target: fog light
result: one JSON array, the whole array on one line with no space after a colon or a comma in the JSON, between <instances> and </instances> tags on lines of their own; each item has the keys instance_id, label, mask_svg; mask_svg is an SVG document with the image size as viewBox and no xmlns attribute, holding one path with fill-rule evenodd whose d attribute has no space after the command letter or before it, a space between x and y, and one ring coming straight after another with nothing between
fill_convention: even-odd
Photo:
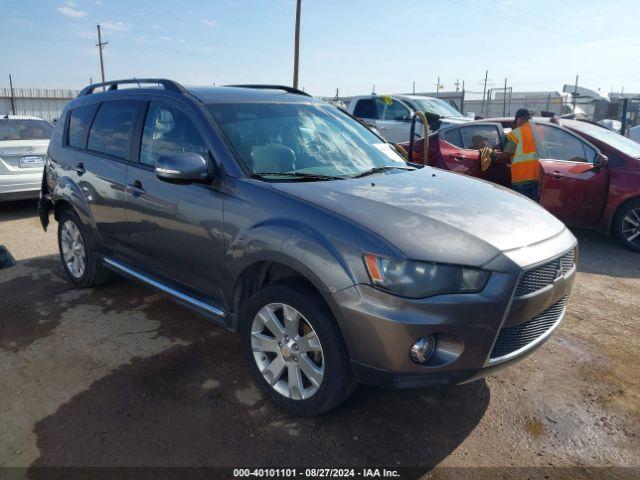
<instances>
[{"instance_id":1,"label":"fog light","mask_svg":"<svg viewBox=\"0 0 640 480\"><path fill-rule=\"evenodd\" d=\"M420 364L424 364L430 359L433 354L435 350L435 338L433 335L430 335L419 338L413 345L410 350L410 356L413 361Z\"/></svg>"}]
</instances>

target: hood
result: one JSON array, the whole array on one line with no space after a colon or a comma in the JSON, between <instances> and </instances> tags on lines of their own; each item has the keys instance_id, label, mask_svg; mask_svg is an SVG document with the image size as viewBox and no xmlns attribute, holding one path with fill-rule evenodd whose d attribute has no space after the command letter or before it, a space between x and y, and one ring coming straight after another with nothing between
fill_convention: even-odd
<instances>
[{"instance_id":1,"label":"hood","mask_svg":"<svg viewBox=\"0 0 640 480\"><path fill-rule=\"evenodd\" d=\"M304 182L274 183L273 188L330 210L374 232L400 250L410 259L476 266L483 265L501 252L537 243L561 233L565 228L562 223L537 204L503 187L469 177L428 167L412 171L396 171L355 179L308 183Z\"/></svg>"},{"instance_id":2,"label":"hood","mask_svg":"<svg viewBox=\"0 0 640 480\"><path fill-rule=\"evenodd\" d=\"M18 155L41 154L46 154L49 143L48 139L43 140L32 139L30 140L10 140L0 141L0 156L5 155Z\"/></svg>"}]
</instances>

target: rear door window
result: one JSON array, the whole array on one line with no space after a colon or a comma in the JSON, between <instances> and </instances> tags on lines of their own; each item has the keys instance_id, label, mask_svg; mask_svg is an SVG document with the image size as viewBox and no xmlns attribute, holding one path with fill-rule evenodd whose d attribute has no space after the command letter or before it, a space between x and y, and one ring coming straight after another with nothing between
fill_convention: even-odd
<instances>
[{"instance_id":1,"label":"rear door window","mask_svg":"<svg viewBox=\"0 0 640 480\"><path fill-rule=\"evenodd\" d=\"M460 148L464 148L464 144L462 138L460 128L451 128L443 131L442 135L444 140L449 143L455 146Z\"/></svg>"},{"instance_id":2,"label":"rear door window","mask_svg":"<svg viewBox=\"0 0 640 480\"><path fill-rule=\"evenodd\" d=\"M156 102L151 102L146 117L141 144L140 157L140 162L147 165L155 166L159 158L173 153L186 152L198 153L206 159L208 155L208 148L198 130L183 112L173 107Z\"/></svg>"},{"instance_id":3,"label":"rear door window","mask_svg":"<svg viewBox=\"0 0 640 480\"><path fill-rule=\"evenodd\" d=\"M478 150L485 147L492 148L501 148L501 143L500 134L497 125L473 125L473 126L460 127L464 148L469 149Z\"/></svg>"},{"instance_id":4,"label":"rear door window","mask_svg":"<svg viewBox=\"0 0 640 480\"><path fill-rule=\"evenodd\" d=\"M362 99L358 100L354 110L354 116L361 118L368 118L372 119L376 118L376 110L375 103L373 99Z\"/></svg>"},{"instance_id":5,"label":"rear door window","mask_svg":"<svg viewBox=\"0 0 640 480\"><path fill-rule=\"evenodd\" d=\"M94 104L76 108L70 111L67 135L67 145L77 148L85 149L85 142L87 137L87 133L92 119L97 108L98 104Z\"/></svg>"},{"instance_id":6,"label":"rear door window","mask_svg":"<svg viewBox=\"0 0 640 480\"><path fill-rule=\"evenodd\" d=\"M111 156L120 159L129 160L132 135L140 103L132 100L116 100L102 103L96 115L90 130L87 149L91 151Z\"/></svg>"}]
</instances>

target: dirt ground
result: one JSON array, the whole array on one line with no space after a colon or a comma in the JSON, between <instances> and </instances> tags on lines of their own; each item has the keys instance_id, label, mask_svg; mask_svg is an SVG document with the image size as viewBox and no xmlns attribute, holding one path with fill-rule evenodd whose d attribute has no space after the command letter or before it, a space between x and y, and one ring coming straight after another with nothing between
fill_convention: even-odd
<instances>
[{"instance_id":1,"label":"dirt ground","mask_svg":"<svg viewBox=\"0 0 640 480\"><path fill-rule=\"evenodd\" d=\"M321 418L303 419L285 415L265 399L251 381L242 360L238 338L146 287L120 278L96 289L75 290L65 280L57 253L55 222L46 234L39 226L34 202L0 203L0 240L18 260L16 267L0 270L0 468L0 476L37 476L41 469L22 470L5 467L80 466L366 466L413 467L433 478L480 478L484 473L509 472L532 478L576 477L639 478L640 462L640 255L623 250L615 241L593 233L576 231L581 247L578 276L563 323L547 343L527 359L484 380L462 386L396 391L361 386L344 406ZM589 467L574 475L568 467ZM462 467L494 467L482 471ZM610 466L631 468L599 470Z\"/></svg>"}]
</instances>

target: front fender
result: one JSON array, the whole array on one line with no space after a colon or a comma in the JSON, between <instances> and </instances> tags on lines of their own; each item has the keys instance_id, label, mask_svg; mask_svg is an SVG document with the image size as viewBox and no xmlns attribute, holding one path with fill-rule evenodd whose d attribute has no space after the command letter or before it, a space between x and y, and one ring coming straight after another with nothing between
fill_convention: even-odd
<instances>
[{"instance_id":1,"label":"front fender","mask_svg":"<svg viewBox=\"0 0 640 480\"><path fill-rule=\"evenodd\" d=\"M245 269L259 262L265 261L281 263L295 270L306 277L321 294L333 293L358 283L349 262L323 234L306 224L284 219L280 219L254 226L237 235L227 251L225 262L226 298L232 298L237 279Z\"/></svg>"}]
</instances>

